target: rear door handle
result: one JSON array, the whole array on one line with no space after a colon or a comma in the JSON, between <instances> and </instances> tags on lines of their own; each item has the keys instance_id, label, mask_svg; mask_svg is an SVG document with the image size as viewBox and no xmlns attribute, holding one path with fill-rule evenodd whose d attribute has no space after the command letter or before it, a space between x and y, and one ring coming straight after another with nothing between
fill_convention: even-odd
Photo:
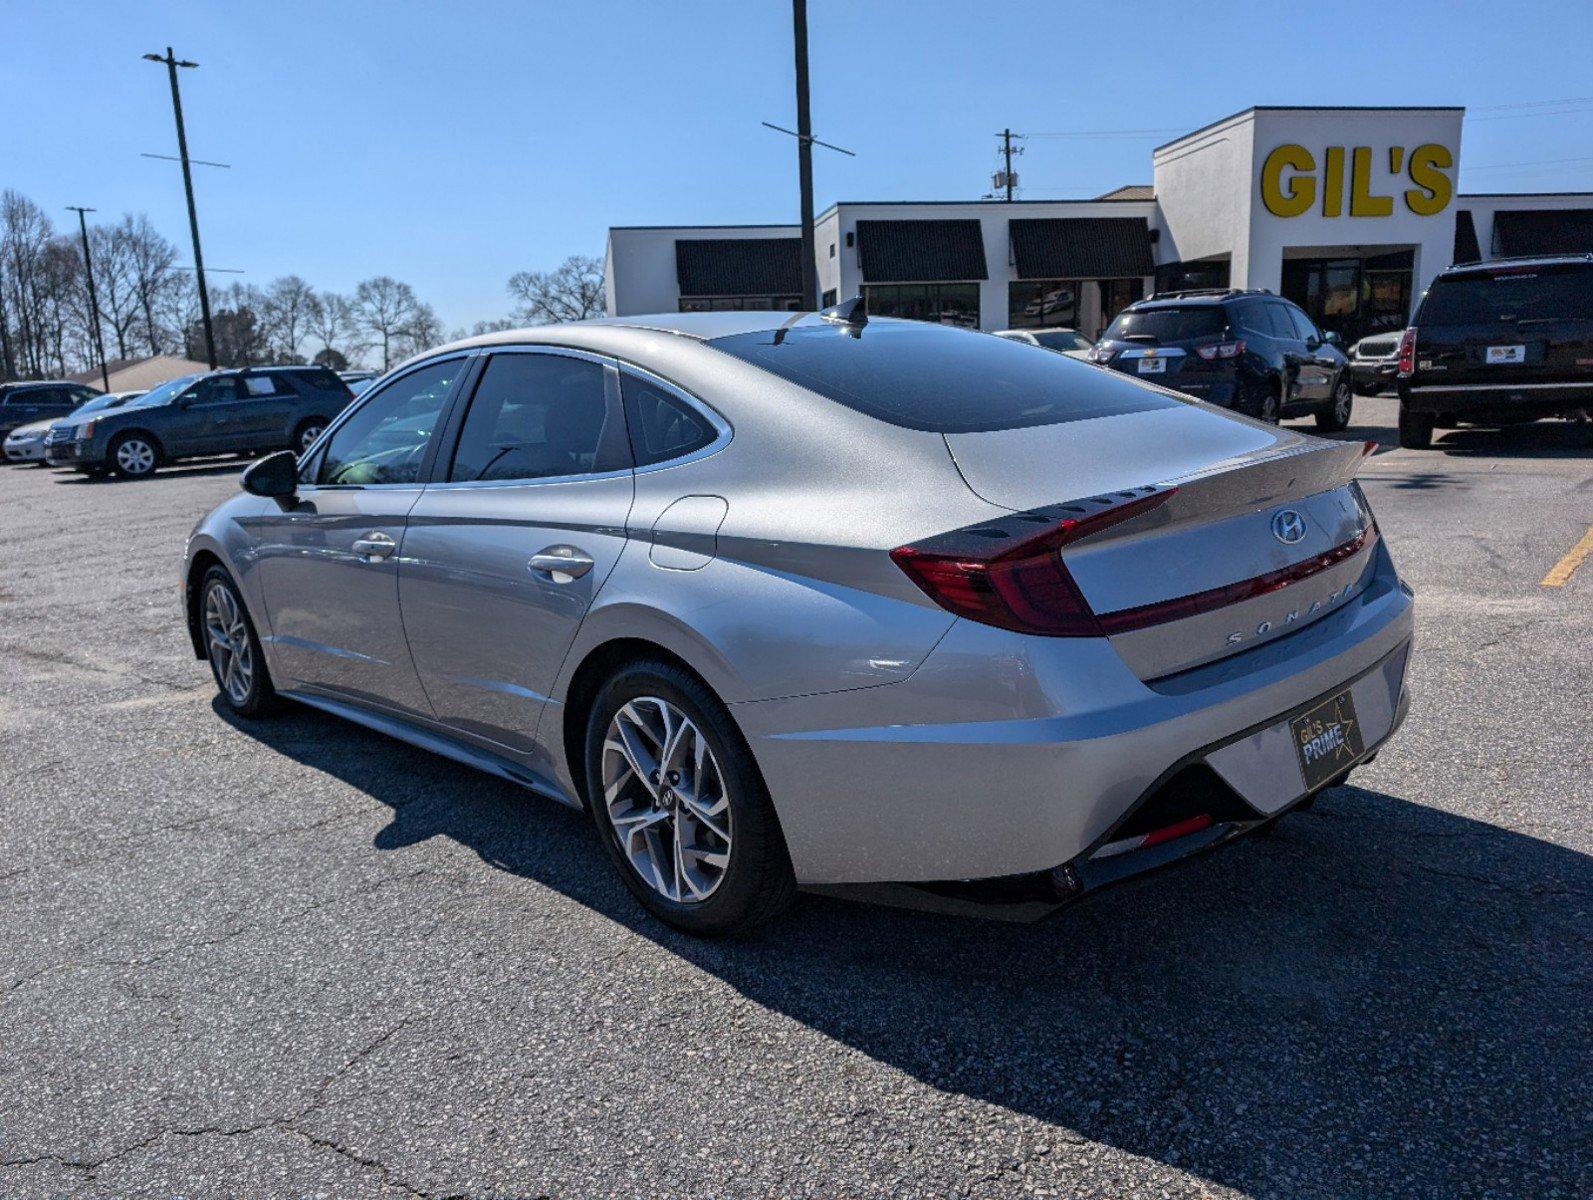
<instances>
[{"instance_id":1,"label":"rear door handle","mask_svg":"<svg viewBox=\"0 0 1593 1200\"><path fill-rule=\"evenodd\" d=\"M595 564L593 559L579 548L569 545L561 544L548 547L531 557L528 563L529 570L536 574L549 576L553 582L560 583L570 582L587 574Z\"/></svg>"},{"instance_id":2,"label":"rear door handle","mask_svg":"<svg viewBox=\"0 0 1593 1200\"><path fill-rule=\"evenodd\" d=\"M389 536L378 531L372 531L352 543L352 552L364 562L374 562L385 559L396 551L396 542Z\"/></svg>"}]
</instances>

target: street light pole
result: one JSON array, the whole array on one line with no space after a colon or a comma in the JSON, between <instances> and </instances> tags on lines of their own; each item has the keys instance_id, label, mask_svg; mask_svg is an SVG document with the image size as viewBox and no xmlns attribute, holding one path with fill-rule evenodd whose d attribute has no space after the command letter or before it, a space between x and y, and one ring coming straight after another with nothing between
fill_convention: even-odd
<instances>
[{"instance_id":1,"label":"street light pole","mask_svg":"<svg viewBox=\"0 0 1593 1200\"><path fill-rule=\"evenodd\" d=\"M200 240L177 73L178 67L195 68L200 64L176 59L172 49L168 45L165 56L149 53L142 56L147 60L164 63L168 70L193 248L195 271L206 343L209 366L213 371L218 366L213 327Z\"/></svg>"},{"instance_id":2,"label":"street light pole","mask_svg":"<svg viewBox=\"0 0 1593 1200\"><path fill-rule=\"evenodd\" d=\"M91 328L93 343L97 352L105 392L111 391L103 340L89 241L86 226L86 214L97 210L79 206L68 206L69 210L78 213L91 314Z\"/></svg>"},{"instance_id":3,"label":"street light pole","mask_svg":"<svg viewBox=\"0 0 1593 1200\"><path fill-rule=\"evenodd\" d=\"M799 167L803 308L807 311L816 311L818 307L816 249L813 222L812 137L810 120L806 0L793 0L793 9Z\"/></svg>"}]
</instances>

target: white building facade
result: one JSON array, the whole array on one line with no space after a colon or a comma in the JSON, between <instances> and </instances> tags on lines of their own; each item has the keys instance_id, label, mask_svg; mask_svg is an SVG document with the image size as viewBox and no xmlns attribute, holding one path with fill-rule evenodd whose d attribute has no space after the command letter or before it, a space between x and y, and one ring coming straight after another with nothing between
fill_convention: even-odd
<instances>
[{"instance_id":1,"label":"white building facade","mask_svg":"<svg viewBox=\"0 0 1593 1200\"><path fill-rule=\"evenodd\" d=\"M1095 338L1124 305L1157 291L1211 287L1263 288L1288 297L1346 340L1406 325L1413 304L1438 272L1452 263L1518 254L1593 252L1593 193L1458 195L1462 108L1252 108L1187 134L1152 152L1153 183L1082 201L840 202L815 220L815 251L823 303L862 294L871 313L938 321L987 330L1066 326ZM614 228L609 233L605 271L610 315L736 308L797 310L801 303L800 237L797 225Z\"/></svg>"}]
</instances>

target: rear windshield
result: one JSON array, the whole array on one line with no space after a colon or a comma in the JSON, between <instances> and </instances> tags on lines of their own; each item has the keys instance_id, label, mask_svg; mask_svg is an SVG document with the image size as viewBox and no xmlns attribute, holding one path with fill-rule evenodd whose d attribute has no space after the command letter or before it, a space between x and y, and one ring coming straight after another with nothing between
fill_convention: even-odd
<instances>
[{"instance_id":1,"label":"rear windshield","mask_svg":"<svg viewBox=\"0 0 1593 1200\"><path fill-rule=\"evenodd\" d=\"M1422 304L1417 325L1506 324L1544 320L1586 319L1593 315L1593 267L1580 264L1513 269L1497 273L1442 276L1435 280Z\"/></svg>"},{"instance_id":2,"label":"rear windshield","mask_svg":"<svg viewBox=\"0 0 1593 1200\"><path fill-rule=\"evenodd\" d=\"M1103 337L1108 340L1138 340L1168 342L1192 339L1221 334L1228 324L1227 315L1221 307L1213 305L1183 307L1157 308L1122 312L1111 324Z\"/></svg>"},{"instance_id":3,"label":"rear windshield","mask_svg":"<svg viewBox=\"0 0 1593 1200\"><path fill-rule=\"evenodd\" d=\"M1038 330L1033 332L1034 339L1045 348L1058 351L1079 350L1087 350L1093 344L1076 331L1068 330L1045 331Z\"/></svg>"},{"instance_id":4,"label":"rear windshield","mask_svg":"<svg viewBox=\"0 0 1593 1200\"><path fill-rule=\"evenodd\" d=\"M826 322L717 338L710 345L854 410L901 427L943 433L988 431L1043 425L1173 407L1180 402L1117 374L1012 340L920 322L874 320L857 329Z\"/></svg>"}]
</instances>

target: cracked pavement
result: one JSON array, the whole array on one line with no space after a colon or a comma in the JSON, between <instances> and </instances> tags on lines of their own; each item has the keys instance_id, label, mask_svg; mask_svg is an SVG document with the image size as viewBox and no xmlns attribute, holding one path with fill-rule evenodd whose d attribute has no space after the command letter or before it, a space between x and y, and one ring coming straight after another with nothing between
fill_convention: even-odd
<instances>
[{"instance_id":1,"label":"cracked pavement","mask_svg":"<svg viewBox=\"0 0 1593 1200\"><path fill-rule=\"evenodd\" d=\"M186 532L200 513L236 487L237 462L176 469L139 484L90 483L44 469L0 468L0 1196L28 1198L724 1196L1587 1196L1591 1191L1589 894L1593 879L1593 566L1557 590L1538 581L1593 521L1593 458L1564 425L1442 435L1434 453L1383 450L1362 476L1392 550L1420 599L1411 719L1380 759L1269 836L1089 900L1045 924L1007 925L806 897L791 918L745 941L697 943L647 921L613 877L585 817L434 757L307 710L251 726L222 717L179 621L176 573ZM1350 437L1393 442L1391 402L1360 399Z\"/></svg>"}]
</instances>

